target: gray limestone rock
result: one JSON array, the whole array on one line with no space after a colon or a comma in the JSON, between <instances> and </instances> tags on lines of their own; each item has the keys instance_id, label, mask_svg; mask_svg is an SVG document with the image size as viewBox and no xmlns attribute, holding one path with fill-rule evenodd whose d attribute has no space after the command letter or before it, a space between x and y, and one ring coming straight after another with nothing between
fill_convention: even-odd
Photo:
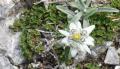
<instances>
[{"instance_id":1,"label":"gray limestone rock","mask_svg":"<svg viewBox=\"0 0 120 69\"><path fill-rule=\"evenodd\" d=\"M22 63L24 59L22 55L21 56L21 51L19 47L19 39L20 33L18 32L16 33L11 31L9 28L10 25L14 25L13 24L15 20L15 19L19 17L18 15L19 13L17 12L18 14L11 13L12 12L9 12L14 10L15 13L16 7L14 9L15 4L16 6L15 2L12 1L14 0L0 0L0 69L16 69L18 68L13 65L18 65ZM19 2L19 0L16 0L16 2ZM16 10L18 11L20 9Z\"/></svg>"},{"instance_id":2,"label":"gray limestone rock","mask_svg":"<svg viewBox=\"0 0 120 69\"><path fill-rule=\"evenodd\" d=\"M109 48L105 46L97 46L91 50L91 57L94 58L98 58L101 54L105 53L105 51Z\"/></svg>"},{"instance_id":3,"label":"gray limestone rock","mask_svg":"<svg viewBox=\"0 0 120 69\"><path fill-rule=\"evenodd\" d=\"M6 17L9 13L9 12L14 5L15 5L12 0L0 0L0 17Z\"/></svg>"},{"instance_id":4,"label":"gray limestone rock","mask_svg":"<svg viewBox=\"0 0 120 69\"><path fill-rule=\"evenodd\" d=\"M115 68L113 69L120 69L120 66L115 66Z\"/></svg>"},{"instance_id":5,"label":"gray limestone rock","mask_svg":"<svg viewBox=\"0 0 120 69\"><path fill-rule=\"evenodd\" d=\"M94 47L91 51L91 56L94 58L98 58L100 54L101 54L105 53L108 48L112 46L113 42L111 41L106 41L103 46L98 46Z\"/></svg>"},{"instance_id":6,"label":"gray limestone rock","mask_svg":"<svg viewBox=\"0 0 120 69\"><path fill-rule=\"evenodd\" d=\"M80 51L75 58L75 61L79 62L83 61L87 58L86 55L87 57L87 52L84 52Z\"/></svg>"},{"instance_id":7,"label":"gray limestone rock","mask_svg":"<svg viewBox=\"0 0 120 69\"><path fill-rule=\"evenodd\" d=\"M14 69L12 65L13 64L10 64L9 60L7 60L9 59L4 56L0 56L0 69Z\"/></svg>"},{"instance_id":8,"label":"gray limestone rock","mask_svg":"<svg viewBox=\"0 0 120 69\"><path fill-rule=\"evenodd\" d=\"M113 41L107 41L103 44L107 47L111 47L113 43Z\"/></svg>"},{"instance_id":9,"label":"gray limestone rock","mask_svg":"<svg viewBox=\"0 0 120 69\"><path fill-rule=\"evenodd\" d=\"M117 51L118 55L120 55L120 48L118 48Z\"/></svg>"},{"instance_id":10,"label":"gray limestone rock","mask_svg":"<svg viewBox=\"0 0 120 69\"><path fill-rule=\"evenodd\" d=\"M13 22L14 24L14 20L15 18L10 19L12 18L7 18L9 19L2 20L0 23L0 54L5 55L10 57L15 65L21 64L24 59L22 55L21 56L21 52L19 46L19 40L20 32L15 33L10 31L9 26L10 24L11 26Z\"/></svg>"},{"instance_id":11,"label":"gray limestone rock","mask_svg":"<svg viewBox=\"0 0 120 69\"><path fill-rule=\"evenodd\" d=\"M7 54L11 59L12 57L12 60L15 65L18 65L22 63L24 59L23 58L22 54L21 53L20 47L18 46L19 42L19 37L21 33L20 34L19 32L11 36L11 43L9 43L9 46L11 46L11 48L7 50Z\"/></svg>"},{"instance_id":12,"label":"gray limestone rock","mask_svg":"<svg viewBox=\"0 0 120 69\"><path fill-rule=\"evenodd\" d=\"M119 57L117 53L115 48L113 47L109 47L104 61L105 64L115 65L119 64Z\"/></svg>"}]
</instances>

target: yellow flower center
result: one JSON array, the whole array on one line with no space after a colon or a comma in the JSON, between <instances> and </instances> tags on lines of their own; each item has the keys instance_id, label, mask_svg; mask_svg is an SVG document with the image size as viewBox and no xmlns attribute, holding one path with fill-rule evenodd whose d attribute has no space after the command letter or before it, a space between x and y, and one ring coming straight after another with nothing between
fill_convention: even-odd
<instances>
[{"instance_id":1,"label":"yellow flower center","mask_svg":"<svg viewBox=\"0 0 120 69\"><path fill-rule=\"evenodd\" d=\"M74 40L80 40L81 36L81 34L79 33L75 33L71 35L71 38Z\"/></svg>"}]
</instances>

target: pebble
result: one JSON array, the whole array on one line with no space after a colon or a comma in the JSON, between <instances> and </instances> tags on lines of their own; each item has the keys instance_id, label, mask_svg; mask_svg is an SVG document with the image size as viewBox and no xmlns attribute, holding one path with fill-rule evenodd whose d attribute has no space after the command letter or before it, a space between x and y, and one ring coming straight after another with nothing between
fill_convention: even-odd
<instances>
[{"instance_id":1,"label":"pebble","mask_svg":"<svg viewBox=\"0 0 120 69\"><path fill-rule=\"evenodd\" d=\"M120 69L120 66L115 66L115 69Z\"/></svg>"},{"instance_id":2,"label":"pebble","mask_svg":"<svg viewBox=\"0 0 120 69\"><path fill-rule=\"evenodd\" d=\"M105 64L116 65L120 64L119 63L119 57L115 48L113 47L109 47L104 61Z\"/></svg>"}]
</instances>

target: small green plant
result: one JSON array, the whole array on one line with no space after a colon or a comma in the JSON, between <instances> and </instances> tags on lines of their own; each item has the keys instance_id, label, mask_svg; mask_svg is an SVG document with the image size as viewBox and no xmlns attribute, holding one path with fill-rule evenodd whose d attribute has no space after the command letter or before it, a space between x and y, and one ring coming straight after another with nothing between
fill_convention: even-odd
<instances>
[{"instance_id":1,"label":"small green plant","mask_svg":"<svg viewBox=\"0 0 120 69\"><path fill-rule=\"evenodd\" d=\"M86 64L87 69L100 69L100 67L96 64L95 64L90 63Z\"/></svg>"},{"instance_id":2,"label":"small green plant","mask_svg":"<svg viewBox=\"0 0 120 69\"><path fill-rule=\"evenodd\" d=\"M20 48L21 46L22 53L25 57L26 59L30 60L34 57L32 56L42 52L44 50L44 46L42 42L40 40L40 33L37 31L33 29L30 29L22 31L20 43Z\"/></svg>"},{"instance_id":3,"label":"small green plant","mask_svg":"<svg viewBox=\"0 0 120 69\"><path fill-rule=\"evenodd\" d=\"M120 9L120 0L110 0L111 2L111 6L116 8L119 9Z\"/></svg>"},{"instance_id":4,"label":"small green plant","mask_svg":"<svg viewBox=\"0 0 120 69\"><path fill-rule=\"evenodd\" d=\"M83 27L85 27L89 25L89 20L88 19L89 17L97 12L119 12L119 10L114 8L108 7L92 7L90 6L91 0L74 0L76 1L68 2L69 5L65 6L67 5L63 6L65 5L58 5L57 8L58 9L66 14L67 14L68 19L68 23L72 23L76 21L79 21L80 19L80 23L81 22ZM72 8L67 7L69 6Z\"/></svg>"},{"instance_id":5,"label":"small green plant","mask_svg":"<svg viewBox=\"0 0 120 69\"><path fill-rule=\"evenodd\" d=\"M116 32L117 28L118 30L120 26L120 23L116 21L111 21L113 20L107 17L109 14L110 13L97 13L93 15L90 17L90 22L91 24L95 24L96 26L96 27L93 33L92 34L92 35L95 39L97 45L101 45L104 44L105 41L112 41L114 39ZM116 14L113 14L119 16L120 16L117 12ZM110 14L112 14L111 12Z\"/></svg>"}]
</instances>

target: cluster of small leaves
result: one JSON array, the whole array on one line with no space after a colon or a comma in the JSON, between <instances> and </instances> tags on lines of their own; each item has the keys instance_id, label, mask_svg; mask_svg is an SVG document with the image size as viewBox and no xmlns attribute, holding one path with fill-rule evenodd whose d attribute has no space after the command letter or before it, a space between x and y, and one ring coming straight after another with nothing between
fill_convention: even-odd
<instances>
[{"instance_id":1,"label":"cluster of small leaves","mask_svg":"<svg viewBox=\"0 0 120 69\"><path fill-rule=\"evenodd\" d=\"M85 63L87 64L83 63L85 64L77 64L77 65L76 69L101 69L100 66L96 63Z\"/></svg>"},{"instance_id":2,"label":"cluster of small leaves","mask_svg":"<svg viewBox=\"0 0 120 69\"><path fill-rule=\"evenodd\" d=\"M33 6L32 9L28 10L24 10L26 11L21 15L20 19L15 22L17 23L13 23L15 24L10 28L14 29L14 31L20 31L24 29L39 29L39 28L43 30L51 31L55 31L55 27L57 26L61 28L65 26L63 25L66 24L66 18L65 14L62 13L55 8L55 4L48 7L51 9L47 10L45 9L43 4L41 4L39 5Z\"/></svg>"},{"instance_id":3,"label":"cluster of small leaves","mask_svg":"<svg viewBox=\"0 0 120 69\"><path fill-rule=\"evenodd\" d=\"M91 0L76 0L74 1L68 2L69 5L63 6L65 5L58 5L57 8L58 9L66 14L67 14L69 24L70 23L72 23L80 20L83 25L83 27L86 27L86 25L89 25L89 20L88 19L89 17L97 12L119 12L119 10L115 8L109 7L96 7L92 6L94 7L90 6L91 2Z\"/></svg>"},{"instance_id":4,"label":"cluster of small leaves","mask_svg":"<svg viewBox=\"0 0 120 69\"><path fill-rule=\"evenodd\" d=\"M95 64L90 63L86 64L87 69L100 69L100 67L96 64Z\"/></svg>"},{"instance_id":5,"label":"cluster of small leaves","mask_svg":"<svg viewBox=\"0 0 120 69\"><path fill-rule=\"evenodd\" d=\"M21 16L19 20L16 20L16 21L13 26L9 27L15 31L20 31L22 32L21 36L20 45L22 52L26 59L30 60L32 59L34 55L41 53L44 49L44 47L45 43L40 39L45 38L47 37L45 37L38 31L36 30L40 30L47 31L56 32L56 29L59 28L63 28L67 23L67 19L65 15L66 14L64 14L56 9L55 3L53 6L53 4L49 5L49 8L51 9L46 10L43 4L40 4L38 5L33 6L30 10L25 10L25 11Z\"/></svg>"},{"instance_id":6,"label":"cluster of small leaves","mask_svg":"<svg viewBox=\"0 0 120 69\"><path fill-rule=\"evenodd\" d=\"M120 0L110 0L111 2L111 6L116 7L114 8L120 9Z\"/></svg>"},{"instance_id":7,"label":"cluster of small leaves","mask_svg":"<svg viewBox=\"0 0 120 69\"><path fill-rule=\"evenodd\" d=\"M43 51L44 47L43 46L43 42L40 41L40 33L37 31L33 29L30 29L22 31L20 43L20 48L21 46L22 53L25 57L26 58L29 60L31 60L33 56L34 55L35 55Z\"/></svg>"},{"instance_id":8,"label":"cluster of small leaves","mask_svg":"<svg viewBox=\"0 0 120 69\"><path fill-rule=\"evenodd\" d=\"M120 23L117 21L112 21L112 18L115 18L119 16L120 16L120 14L119 13L113 14L113 17L112 15L110 19L110 17L106 17L111 13L98 13L94 14L94 15L90 17L90 22L91 24L95 24L96 26L96 27L93 33L92 34L92 35L94 38L96 42L96 45L100 45L104 44L105 41L110 41L114 40L115 36L116 36L116 32L119 28L120 27Z\"/></svg>"}]
</instances>

